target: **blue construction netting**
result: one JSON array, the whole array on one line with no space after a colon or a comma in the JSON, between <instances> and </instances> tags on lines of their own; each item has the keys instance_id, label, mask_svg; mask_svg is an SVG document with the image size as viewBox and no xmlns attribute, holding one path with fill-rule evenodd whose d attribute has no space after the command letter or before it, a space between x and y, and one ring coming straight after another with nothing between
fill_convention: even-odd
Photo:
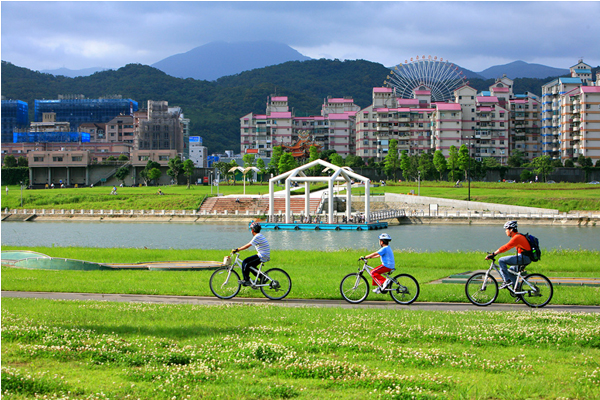
<instances>
[{"instance_id":1,"label":"blue construction netting","mask_svg":"<svg viewBox=\"0 0 600 400\"><path fill-rule=\"evenodd\" d=\"M90 142L90 134L85 132L17 132L13 132L13 143L30 143L43 142L41 143L50 142L79 142L83 143Z\"/></svg>"},{"instance_id":2,"label":"blue construction netting","mask_svg":"<svg viewBox=\"0 0 600 400\"><path fill-rule=\"evenodd\" d=\"M41 122L44 113L56 113L56 122L69 122L72 129L76 129L81 123L105 123L120 115L131 115L138 110L138 103L131 99L71 99L67 100L35 100L34 117L34 122Z\"/></svg>"}]
</instances>

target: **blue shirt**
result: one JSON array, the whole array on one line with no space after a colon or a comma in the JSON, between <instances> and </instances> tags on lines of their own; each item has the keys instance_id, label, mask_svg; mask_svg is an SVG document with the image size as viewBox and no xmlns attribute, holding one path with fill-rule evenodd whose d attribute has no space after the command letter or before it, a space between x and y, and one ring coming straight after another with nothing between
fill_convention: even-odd
<instances>
[{"instance_id":1,"label":"blue shirt","mask_svg":"<svg viewBox=\"0 0 600 400\"><path fill-rule=\"evenodd\" d=\"M384 246L379 250L376 252L381 256L382 264L386 267L392 270L395 270L395 262L394 255L392 249L388 246Z\"/></svg>"}]
</instances>

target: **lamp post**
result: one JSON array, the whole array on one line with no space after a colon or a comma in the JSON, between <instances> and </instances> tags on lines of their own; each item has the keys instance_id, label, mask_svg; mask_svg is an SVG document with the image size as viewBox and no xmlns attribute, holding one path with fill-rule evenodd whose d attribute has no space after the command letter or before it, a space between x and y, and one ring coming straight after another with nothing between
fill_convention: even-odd
<instances>
[{"instance_id":1,"label":"lamp post","mask_svg":"<svg viewBox=\"0 0 600 400\"><path fill-rule=\"evenodd\" d=\"M470 190L471 172L470 174L471 166L471 136L469 136L469 140L468 159L468 168L467 172L468 188L468 201L470 201Z\"/></svg>"},{"instance_id":2,"label":"lamp post","mask_svg":"<svg viewBox=\"0 0 600 400\"><path fill-rule=\"evenodd\" d=\"M420 196L420 181L421 171L418 171L418 196Z\"/></svg>"},{"instance_id":3,"label":"lamp post","mask_svg":"<svg viewBox=\"0 0 600 400\"><path fill-rule=\"evenodd\" d=\"M213 193L213 171L209 171L209 183L211 187L211 196Z\"/></svg>"},{"instance_id":4,"label":"lamp post","mask_svg":"<svg viewBox=\"0 0 600 400\"><path fill-rule=\"evenodd\" d=\"M21 207L23 207L23 183L21 180L20 184L21 194Z\"/></svg>"}]
</instances>

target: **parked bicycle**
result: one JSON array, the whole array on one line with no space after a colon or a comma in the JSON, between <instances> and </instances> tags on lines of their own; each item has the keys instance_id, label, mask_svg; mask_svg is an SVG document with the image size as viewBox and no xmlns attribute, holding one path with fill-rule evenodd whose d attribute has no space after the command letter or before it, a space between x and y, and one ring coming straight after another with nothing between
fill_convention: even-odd
<instances>
[{"instance_id":1,"label":"parked bicycle","mask_svg":"<svg viewBox=\"0 0 600 400\"><path fill-rule=\"evenodd\" d=\"M362 257L358 260L363 262L359 267L357 273L352 273L345 276L342 280L340 286L340 292L343 298L350 303L357 304L365 300L368 296L370 287L364 275L365 271L372 278L371 272L374 268L369 266L368 261ZM381 293L389 293L393 300L399 304L408 305L414 302L417 298L419 294L419 285L416 279L408 274L399 274L393 277L388 272L381 275L387 278L389 283L384 287L376 282L380 289Z\"/></svg>"},{"instance_id":2,"label":"parked bicycle","mask_svg":"<svg viewBox=\"0 0 600 400\"><path fill-rule=\"evenodd\" d=\"M525 271L525 265L521 265L516 272L511 269L508 270L510 274L516 275L515 284L507 287L511 296L533 308L540 308L545 306L551 301L553 294L553 287L551 281L545 276L539 273L529 274ZM487 271L473 274L468 280L465 286L466 295L470 302L478 306L487 306L493 303L497 299L499 291L498 283L495 278L491 275L491 271L495 270L500 273L499 267L495 262L495 257L491 257L491 264Z\"/></svg>"},{"instance_id":3,"label":"parked bicycle","mask_svg":"<svg viewBox=\"0 0 600 400\"><path fill-rule=\"evenodd\" d=\"M289 294L292 284L289 275L281 269L277 268L273 268L263 272L264 263L260 263L258 268L251 267L251 271L256 275L254 279L250 279L250 288L256 290L260 289L264 296L272 300L280 300L284 298ZM230 299L236 296L239 292L241 287L239 274L234 270L237 268L241 269L242 261L240 260L239 253L235 253L235 257L232 261L233 252L225 259L224 266L217 269L212 275L209 283L212 293L217 297L223 299Z\"/></svg>"}]
</instances>

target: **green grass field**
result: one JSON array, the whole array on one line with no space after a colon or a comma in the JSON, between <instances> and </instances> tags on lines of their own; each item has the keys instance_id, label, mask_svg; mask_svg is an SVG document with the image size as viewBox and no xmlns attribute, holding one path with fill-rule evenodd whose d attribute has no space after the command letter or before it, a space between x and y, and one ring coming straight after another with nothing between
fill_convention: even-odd
<instances>
[{"instance_id":1,"label":"green grass field","mask_svg":"<svg viewBox=\"0 0 600 400\"><path fill-rule=\"evenodd\" d=\"M600 314L543 312L423 312L402 308L389 310L227 305L207 306L14 299L2 299L2 398L10 399L336 399L600 399Z\"/></svg>"},{"instance_id":2,"label":"green grass field","mask_svg":"<svg viewBox=\"0 0 600 400\"><path fill-rule=\"evenodd\" d=\"M212 271L146 271L126 270L104 271L64 271L30 270L2 267L2 290L24 291L77 292L213 296L208 283ZM291 276L293 288L288 298L313 299L341 299L338 286L345 275L358 269L357 258L366 254L367 250L344 249L339 251L276 251L267 266L283 268ZM397 251L395 255L397 271L412 274L421 284L421 292L417 301L432 302L467 302L463 285L430 283L453 274L487 268L490 263L483 260L484 255L477 252L456 252L416 253ZM35 247L26 249L57 257L109 263L132 263L146 261L222 260L227 253L219 250L168 250L113 248L87 248ZM530 266L529 271L542 273L550 277L599 277L597 260L600 253L596 251L554 251L545 251L544 260ZM551 304L600 305L600 287L555 286L555 291ZM245 297L263 297L261 293L244 287L238 296ZM515 300L502 290L497 303L511 303ZM390 297L371 293L369 300L391 301ZM3 251L17 248L2 246ZM248 251L243 256L254 254Z\"/></svg>"},{"instance_id":3,"label":"green grass field","mask_svg":"<svg viewBox=\"0 0 600 400\"><path fill-rule=\"evenodd\" d=\"M84 188L23 190L23 208L50 209L159 209L191 210L199 208L203 197L211 195L211 186L191 186L189 190L184 186L161 186L164 196L157 196L157 187L131 187L119 188L117 196L110 195L112 185L102 187ZM600 185L560 183L554 184L490 183L474 182L471 185L471 200L494 203L555 209L564 212L575 210L586 211L600 211ZM468 187L455 188L449 182L431 182L427 181L420 184L420 195L463 200L468 200ZM394 193L407 193L411 190L418 191L416 182L403 182L389 184L384 187L372 187L371 194ZM21 192L18 186L9 186L9 193L1 192L1 200L2 208L21 208ZM227 195L241 195L244 191L243 185L238 183L234 185L221 185L218 192ZM268 184L246 184L246 194L258 194L267 195L269 190ZM364 189L354 188L352 194L364 194ZM212 191L215 196L217 191L214 186ZM323 185L314 185L315 189Z\"/></svg>"}]
</instances>

